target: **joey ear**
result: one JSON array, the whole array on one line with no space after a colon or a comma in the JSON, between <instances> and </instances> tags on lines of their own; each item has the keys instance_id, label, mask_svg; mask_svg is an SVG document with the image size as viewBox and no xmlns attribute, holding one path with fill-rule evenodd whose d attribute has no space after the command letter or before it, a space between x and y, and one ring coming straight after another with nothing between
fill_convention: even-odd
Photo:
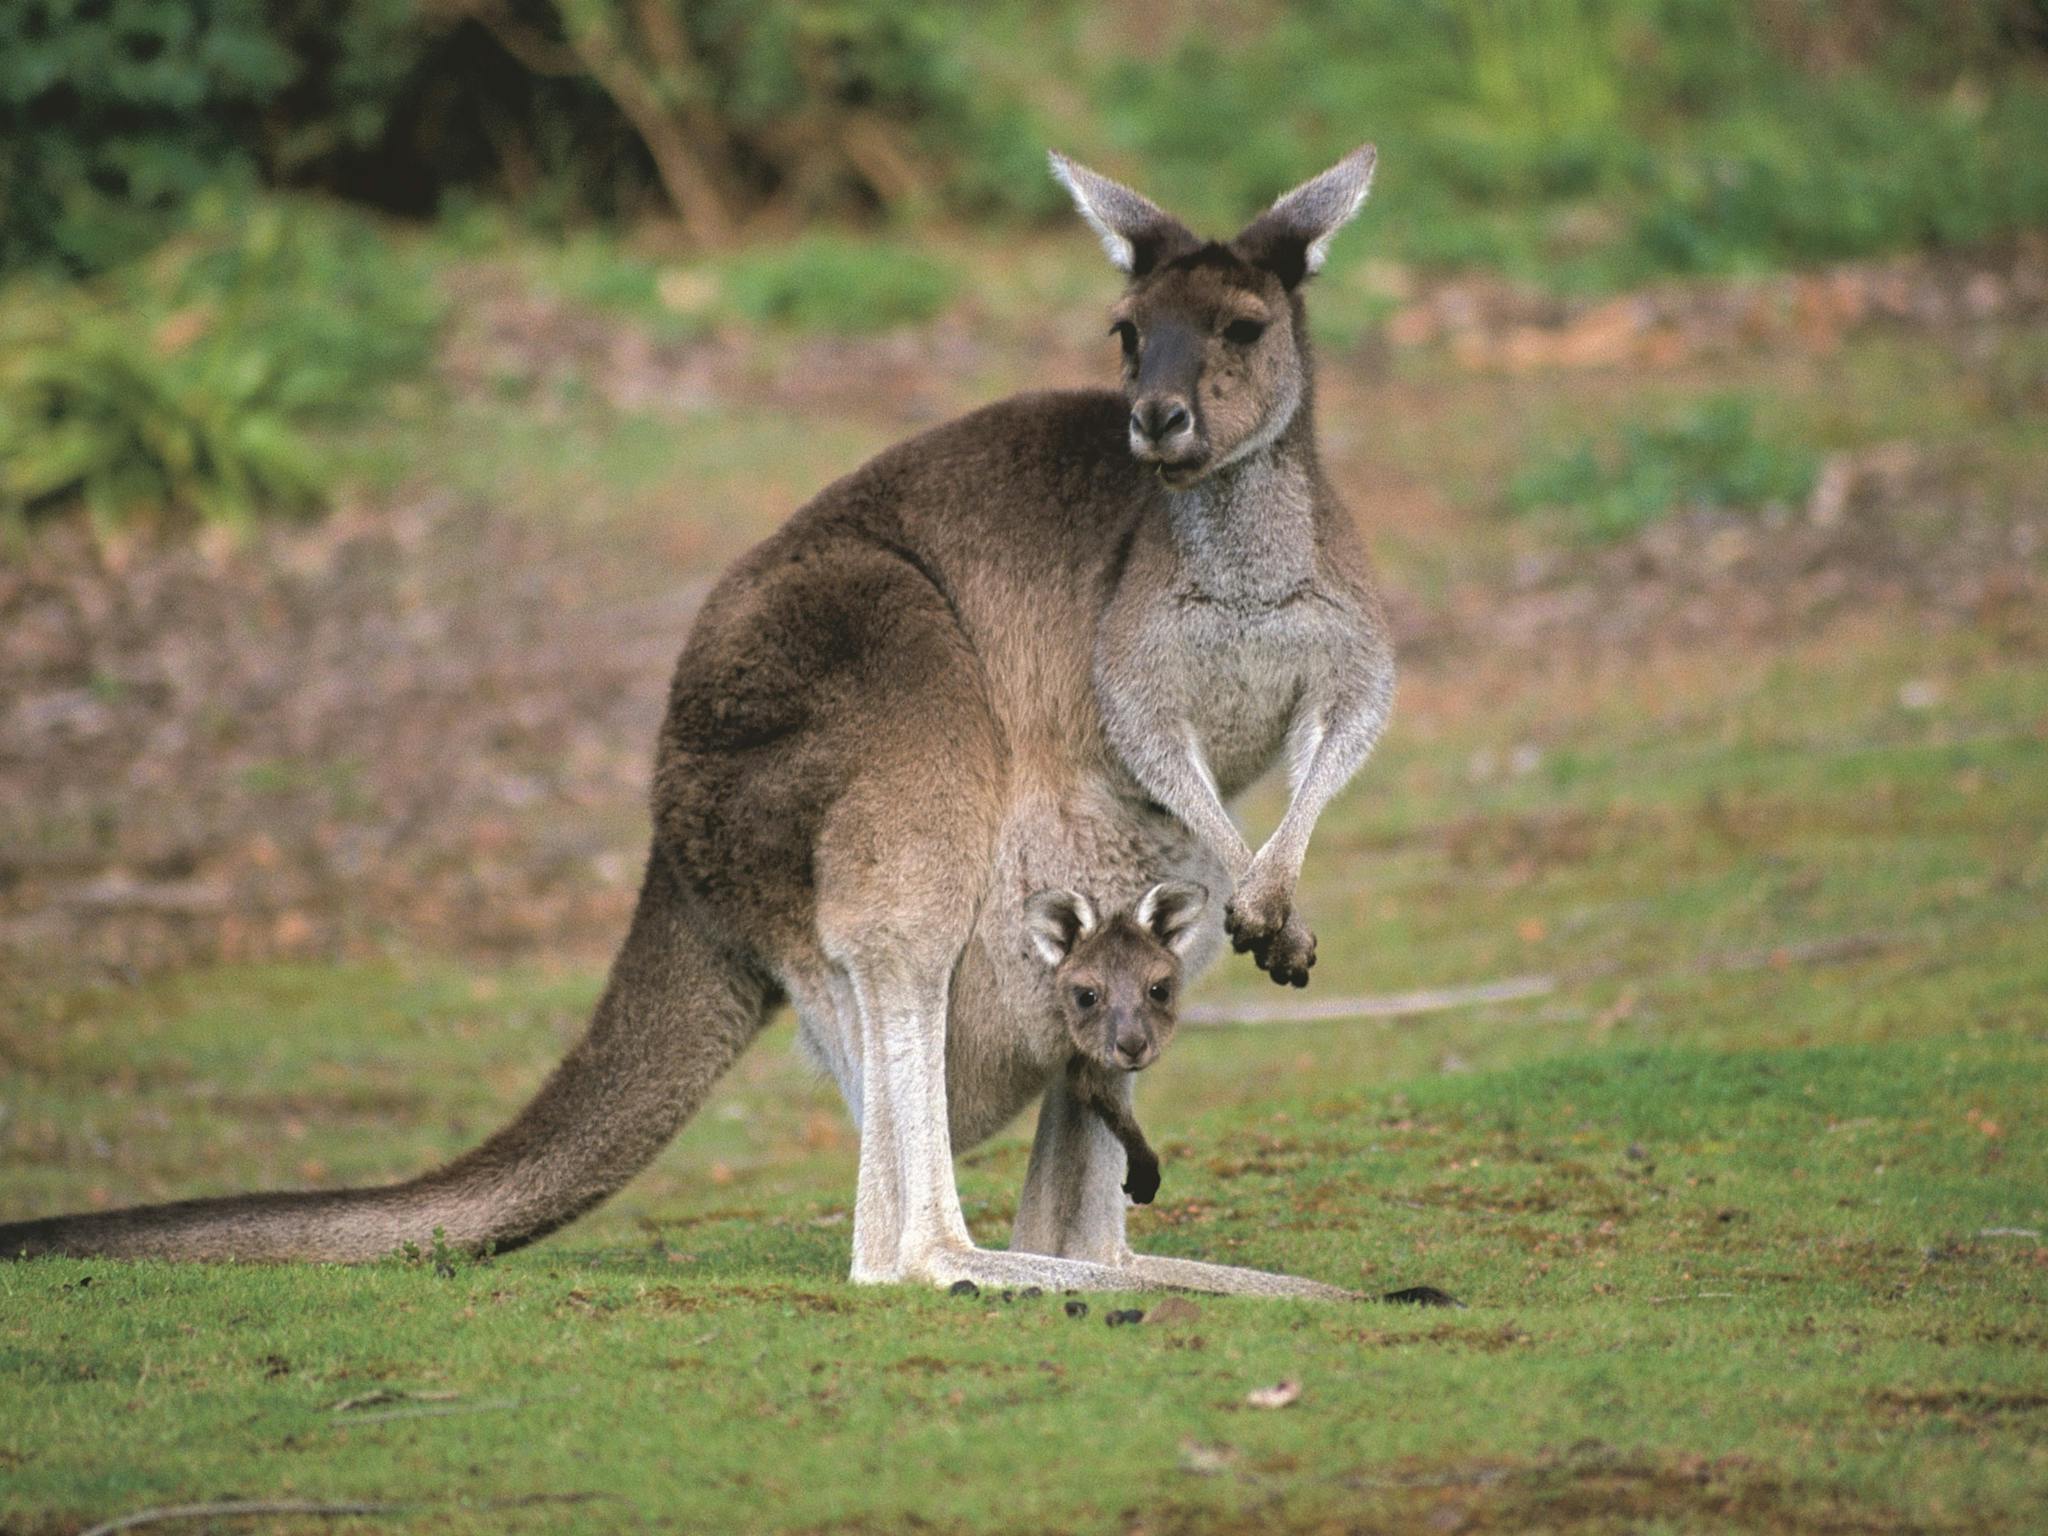
<instances>
[{"instance_id":1,"label":"joey ear","mask_svg":"<svg viewBox=\"0 0 2048 1536\"><path fill-rule=\"evenodd\" d=\"M1080 213L1097 233L1113 265L1135 279L1143 276L1170 256L1200 244L1182 223L1135 191L1054 151L1048 152L1053 175L1066 187Z\"/></svg>"},{"instance_id":2,"label":"joey ear","mask_svg":"<svg viewBox=\"0 0 2048 1536\"><path fill-rule=\"evenodd\" d=\"M1025 927L1032 946L1048 966L1056 967L1063 962L1076 944L1093 932L1097 924L1097 913L1088 898L1071 890L1049 889L1032 894L1024 904Z\"/></svg>"},{"instance_id":3,"label":"joey ear","mask_svg":"<svg viewBox=\"0 0 2048 1536\"><path fill-rule=\"evenodd\" d=\"M1208 889L1194 882L1172 881L1153 885L1139 901L1135 914L1137 922L1178 955L1183 953L1191 942L1208 900Z\"/></svg>"},{"instance_id":4,"label":"joey ear","mask_svg":"<svg viewBox=\"0 0 2048 1536\"><path fill-rule=\"evenodd\" d=\"M1323 267L1331 237L1360 211L1370 188L1376 161L1376 147L1367 143L1326 171L1286 193L1242 231L1231 243L1246 260L1277 275L1290 290Z\"/></svg>"}]
</instances>

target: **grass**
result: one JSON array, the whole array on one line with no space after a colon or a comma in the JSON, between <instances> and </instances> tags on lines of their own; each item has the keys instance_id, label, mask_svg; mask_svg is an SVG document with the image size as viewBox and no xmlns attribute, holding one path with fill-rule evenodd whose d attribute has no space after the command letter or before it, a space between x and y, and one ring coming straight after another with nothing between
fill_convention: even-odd
<instances>
[{"instance_id":1,"label":"grass","mask_svg":"<svg viewBox=\"0 0 2048 1536\"><path fill-rule=\"evenodd\" d=\"M1605 542L1629 536L1669 514L1690 509L1754 511L1768 506L1797 507L1810 491L1819 468L1816 455L1803 444L1759 430L1752 403L1734 394L1711 396L1684 415L1670 421L1629 423L1608 443L1586 438L1537 458L1510 482L1506 496L1512 510L1551 514L1576 538Z\"/></svg>"},{"instance_id":2,"label":"grass","mask_svg":"<svg viewBox=\"0 0 2048 1536\"><path fill-rule=\"evenodd\" d=\"M734 313L757 324L802 330L865 333L932 318L955 296L958 275L941 259L910 243L865 241L814 234L776 247L760 249L726 265L723 284Z\"/></svg>"},{"instance_id":3,"label":"grass","mask_svg":"<svg viewBox=\"0 0 2048 1536\"><path fill-rule=\"evenodd\" d=\"M0 1270L0 1527L57 1531L141 1505L220 1496L419 1501L339 1530L899 1529L913 1514L939 1531L1300 1529L1969 1531L2028 1528L2048 1516L2042 1483L2048 1158L2037 1107L2048 1098L2048 852L2037 724L2048 717L2048 675L1960 632L1908 639L1869 627L1766 655L1646 657L1591 679L1530 681L1504 709L1425 671L1385 752L1321 831L1303 898L1322 936L1325 996L1539 971L1560 978L1549 999L1415 1021L1189 1030L1145 1084L1144 1115L1166 1157L1162 1202L1132 1219L1141 1247L1290 1268L1374 1291L1432 1283L1470 1304L1452 1312L1198 1301L1191 1320L1111 1330L1048 1299L856 1291L844 1284L854 1143L828 1091L793 1059L786 1024L747 1057L694 1125L620 1200L544 1247L483 1264L237 1270L56 1262ZM5 1209L396 1175L469 1144L524 1096L577 1028L598 978L525 969L473 972L428 959L372 965L199 971L137 989L46 996L17 984L6 1022ZM962 1159L963 1199L978 1236L1003 1240L1028 1151L1022 1127ZM1241 965L1221 968L1208 998L1268 997ZM1249 1408L1246 1393L1286 1377L1304 1387L1293 1408ZM1903 683L1939 678L1934 708L1902 707ZM588 1503L489 1507L526 1494L596 1494ZM1517 742L1520 769L1474 765Z\"/></svg>"}]
</instances>

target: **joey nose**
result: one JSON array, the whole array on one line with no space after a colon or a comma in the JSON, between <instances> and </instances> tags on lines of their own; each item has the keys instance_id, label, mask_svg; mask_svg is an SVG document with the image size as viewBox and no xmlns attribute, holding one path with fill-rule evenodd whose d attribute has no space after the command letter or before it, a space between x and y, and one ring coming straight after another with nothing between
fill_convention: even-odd
<instances>
[{"instance_id":1,"label":"joey nose","mask_svg":"<svg viewBox=\"0 0 2048 1536\"><path fill-rule=\"evenodd\" d=\"M1151 1049L1151 1035L1140 1022L1134 1019L1118 1020L1115 1031L1114 1044L1119 1065L1128 1070L1137 1070L1148 1063Z\"/></svg>"}]
</instances>

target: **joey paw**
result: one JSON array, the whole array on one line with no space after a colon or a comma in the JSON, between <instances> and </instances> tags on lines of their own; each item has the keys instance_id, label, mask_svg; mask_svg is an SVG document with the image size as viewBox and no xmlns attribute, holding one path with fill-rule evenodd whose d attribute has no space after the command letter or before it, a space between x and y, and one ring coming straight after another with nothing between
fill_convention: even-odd
<instances>
[{"instance_id":1,"label":"joey paw","mask_svg":"<svg viewBox=\"0 0 2048 1536\"><path fill-rule=\"evenodd\" d=\"M1140 1205L1147 1205L1153 1202L1161 1183L1160 1167L1156 1160L1134 1162L1129 1165L1123 1189L1133 1202Z\"/></svg>"}]
</instances>

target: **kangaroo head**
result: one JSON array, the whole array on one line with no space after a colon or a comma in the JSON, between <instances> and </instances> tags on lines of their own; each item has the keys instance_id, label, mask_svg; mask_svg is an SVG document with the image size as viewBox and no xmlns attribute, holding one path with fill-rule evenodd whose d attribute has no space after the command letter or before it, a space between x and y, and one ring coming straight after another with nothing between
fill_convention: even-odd
<instances>
[{"instance_id":1,"label":"kangaroo head","mask_svg":"<svg viewBox=\"0 0 2048 1536\"><path fill-rule=\"evenodd\" d=\"M1172 486L1180 488L1275 441L1290 423L1308 393L1308 356L1299 289L1323 265L1330 240L1360 209L1369 189L1377 154L1366 144L1329 170L1287 193L1225 244L1204 240L1137 192L1053 152L1051 166L1129 284L1110 317L1121 348L1131 451Z\"/></svg>"},{"instance_id":2,"label":"kangaroo head","mask_svg":"<svg viewBox=\"0 0 2048 1536\"><path fill-rule=\"evenodd\" d=\"M1025 904L1026 926L1033 948L1052 969L1060 1009L1077 1053L1114 1070L1137 1071L1151 1065L1168 1043L1176 1026L1183 953L1191 942L1209 893L1200 885L1176 881L1153 885L1132 910L1101 919L1089 898L1066 889L1036 892Z\"/></svg>"}]
</instances>

